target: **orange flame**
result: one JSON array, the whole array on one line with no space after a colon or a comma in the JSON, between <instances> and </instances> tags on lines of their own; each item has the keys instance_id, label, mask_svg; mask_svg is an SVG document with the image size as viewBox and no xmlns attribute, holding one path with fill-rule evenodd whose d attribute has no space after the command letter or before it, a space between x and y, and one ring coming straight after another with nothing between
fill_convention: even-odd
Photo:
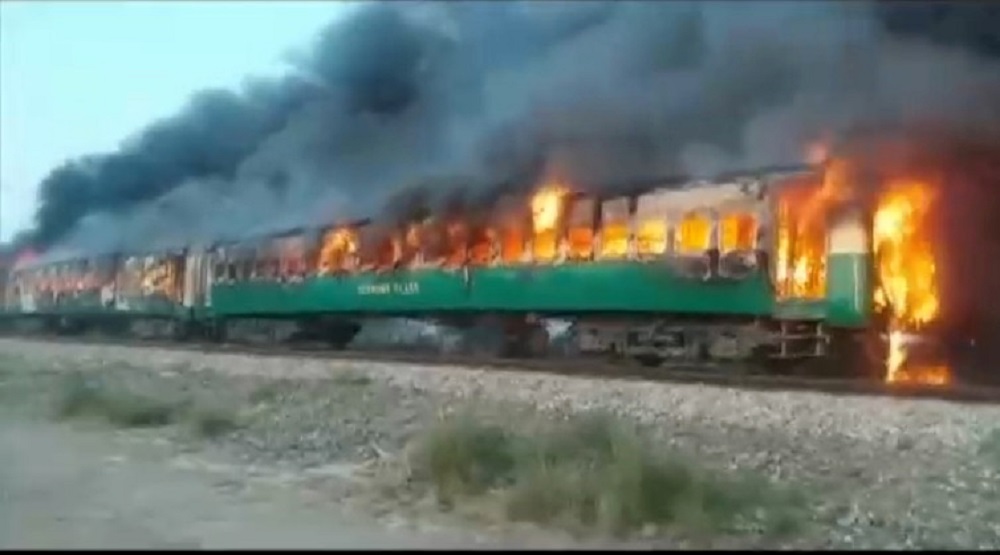
<instances>
[{"instance_id":1,"label":"orange flame","mask_svg":"<svg viewBox=\"0 0 1000 555\"><path fill-rule=\"evenodd\" d=\"M339 228L329 231L324 235L320 255L320 270L326 272L338 270L345 270L349 268L351 258L358 253L358 238L357 233L354 229L346 228Z\"/></svg>"},{"instance_id":2,"label":"orange flame","mask_svg":"<svg viewBox=\"0 0 1000 555\"><path fill-rule=\"evenodd\" d=\"M906 368L910 353L906 332L920 330L937 318L940 310L939 289L933 247L927 232L926 221L934 201L934 189L925 182L913 180L900 180L889 183L878 204L873 223L873 241L879 285L875 292L874 302L876 307L888 313L890 330L888 336L889 351L887 363L887 381L930 384L947 384L950 376L948 368L940 366Z\"/></svg>"},{"instance_id":3,"label":"orange flame","mask_svg":"<svg viewBox=\"0 0 1000 555\"><path fill-rule=\"evenodd\" d=\"M836 197L830 190L838 185L832 181L825 181L824 186L819 188L811 184L789 188L779 196L777 209L775 278L778 295L783 298L821 298L825 295L827 258L826 251L825 208Z\"/></svg>"},{"instance_id":4,"label":"orange flame","mask_svg":"<svg viewBox=\"0 0 1000 555\"><path fill-rule=\"evenodd\" d=\"M566 193L566 189L558 185L547 185L539 190L531 199L532 220L535 234L555 229L559 221L561 214L562 199Z\"/></svg>"},{"instance_id":5,"label":"orange flame","mask_svg":"<svg viewBox=\"0 0 1000 555\"><path fill-rule=\"evenodd\" d=\"M533 244L533 253L536 260L550 260L554 258L558 249L558 227L562 214L562 201L567 192L565 188L557 184L543 186L531 199L532 222L534 231Z\"/></svg>"}]
</instances>

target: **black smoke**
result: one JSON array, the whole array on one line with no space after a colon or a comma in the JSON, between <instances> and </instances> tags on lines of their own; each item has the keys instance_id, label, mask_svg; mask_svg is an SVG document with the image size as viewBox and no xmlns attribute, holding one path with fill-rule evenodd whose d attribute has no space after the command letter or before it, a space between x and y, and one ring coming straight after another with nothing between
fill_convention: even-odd
<instances>
[{"instance_id":1,"label":"black smoke","mask_svg":"<svg viewBox=\"0 0 1000 555\"><path fill-rule=\"evenodd\" d=\"M836 2L683 3L679 2L445 2L364 5L324 30L286 78L253 83L236 92L216 90L197 94L180 114L152 124L114 152L67 161L41 182L33 243L86 250L164 246L184 241L229 238L281 227L402 210L417 204L457 206L475 195L454 192L463 186L481 191L523 187L553 168L574 181L596 184L680 173L712 173L742 166L781 164L799 160L802 144L822 133L839 133L852 127L929 120L963 129L995 128L1000 120L1000 83L997 11L990 3ZM398 193L417 186L422 193Z\"/></svg>"}]
</instances>

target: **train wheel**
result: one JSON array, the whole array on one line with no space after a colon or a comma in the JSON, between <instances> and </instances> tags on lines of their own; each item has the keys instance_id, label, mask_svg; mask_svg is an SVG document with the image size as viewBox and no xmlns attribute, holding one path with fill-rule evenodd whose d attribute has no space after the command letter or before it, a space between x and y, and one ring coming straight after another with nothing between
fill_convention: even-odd
<instances>
[{"instance_id":1,"label":"train wheel","mask_svg":"<svg viewBox=\"0 0 1000 555\"><path fill-rule=\"evenodd\" d=\"M528 337L526 338L527 348L529 356L541 358L547 356L550 338L547 330L543 324L533 324L528 332Z\"/></svg>"},{"instance_id":2,"label":"train wheel","mask_svg":"<svg viewBox=\"0 0 1000 555\"><path fill-rule=\"evenodd\" d=\"M661 357L656 355L648 354L643 354L639 355L635 355L633 358L643 366L648 367L658 367L662 365L665 360Z\"/></svg>"},{"instance_id":3,"label":"train wheel","mask_svg":"<svg viewBox=\"0 0 1000 555\"><path fill-rule=\"evenodd\" d=\"M208 326L208 334L210 339L218 343L226 343L228 336L228 322L224 319L217 319L210 322Z\"/></svg>"},{"instance_id":4,"label":"train wheel","mask_svg":"<svg viewBox=\"0 0 1000 555\"><path fill-rule=\"evenodd\" d=\"M350 344L361 329L361 325L354 322L336 322L329 324L327 331L327 343L332 349L339 350L343 350Z\"/></svg>"}]
</instances>

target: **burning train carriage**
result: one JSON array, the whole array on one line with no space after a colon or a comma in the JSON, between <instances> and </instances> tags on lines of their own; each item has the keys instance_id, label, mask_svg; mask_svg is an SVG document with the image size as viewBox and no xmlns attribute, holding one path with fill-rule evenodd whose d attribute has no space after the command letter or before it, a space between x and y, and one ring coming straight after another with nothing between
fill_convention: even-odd
<instances>
[{"instance_id":1,"label":"burning train carriage","mask_svg":"<svg viewBox=\"0 0 1000 555\"><path fill-rule=\"evenodd\" d=\"M308 320L321 315L345 322L371 316L405 316L461 321L487 316L502 319L508 332L522 339L537 336L536 316L574 319L578 349L653 359L746 359L764 352L776 359L820 358L828 353L833 327L849 335L868 326L871 311L870 246L864 217L853 213L828 221L813 199L821 194L823 174L812 168L795 168L731 176L725 179L602 197L586 195L559 184L546 185L529 198L510 196L499 199L488 218L457 219L453 213L385 226L367 220L321 229L314 242L302 233L269 239L270 249L245 249L243 258L225 255L226 266L210 284L213 314L221 320L266 317Z\"/></svg>"},{"instance_id":2,"label":"burning train carriage","mask_svg":"<svg viewBox=\"0 0 1000 555\"><path fill-rule=\"evenodd\" d=\"M109 254L88 257L69 257L47 262L35 262L14 268L10 274L6 297L10 311L25 314L49 314L54 315L71 312L87 312L99 310L102 306L102 294L107 283L114 280L114 258Z\"/></svg>"},{"instance_id":3,"label":"burning train carriage","mask_svg":"<svg viewBox=\"0 0 1000 555\"><path fill-rule=\"evenodd\" d=\"M5 297L8 314L17 316L22 320L60 331L79 331L92 326L129 326L135 321L152 318L161 321L170 321L166 327L174 328L173 320L179 317L177 309L185 291L183 279L185 261L183 251L154 253L107 253L90 256L64 256L58 259L37 259L13 269L8 278Z\"/></svg>"},{"instance_id":4,"label":"burning train carriage","mask_svg":"<svg viewBox=\"0 0 1000 555\"><path fill-rule=\"evenodd\" d=\"M722 177L708 182L658 183L593 196L561 183L549 183L527 196L508 195L493 202L487 214L421 210L419 216L390 223L361 220L315 229L297 229L249 240L170 252L113 257L114 265L91 258L25 265L10 272L5 289L6 305L21 313L79 316L83 306L134 319L155 319L171 327L194 325L225 332L227 324L249 318L292 323L339 346L346 345L366 317L408 316L464 326L484 320L500 322L510 341L539 354L539 317L573 320L571 341L581 353L611 353L644 360L781 360L828 359L844 350L878 361L888 359L891 376L905 358L904 335L937 318L935 255L919 227L932 202L925 184L901 178L887 180L873 205L841 201L853 176L835 165L770 170ZM871 339L890 327L888 355L884 339Z\"/></svg>"}]
</instances>

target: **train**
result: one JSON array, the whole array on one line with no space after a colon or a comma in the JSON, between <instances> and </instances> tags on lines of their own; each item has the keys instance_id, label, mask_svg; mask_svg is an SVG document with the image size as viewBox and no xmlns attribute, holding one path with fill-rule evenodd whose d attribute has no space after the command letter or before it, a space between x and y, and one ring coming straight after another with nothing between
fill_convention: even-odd
<instances>
[{"instance_id":1,"label":"train","mask_svg":"<svg viewBox=\"0 0 1000 555\"><path fill-rule=\"evenodd\" d=\"M525 193L502 196L477 220L432 215L400 226L386 226L370 219L299 228L254 237L145 252L118 252L22 260L4 271L1 325L9 329L75 334L96 330L184 340L230 341L259 333L274 341L317 340L334 349L347 349L367 321L404 317L462 330L489 329L498 332L477 346L498 356L556 357L546 320L560 319L571 324L559 353L656 365L681 364L750 368L764 372L884 373L886 320L878 302L879 273L873 250L873 214L861 206L835 211L816 209L824 190L826 166L807 165L732 173L712 179L653 182L628 192L590 193L560 182L545 182Z\"/></svg>"}]
</instances>

